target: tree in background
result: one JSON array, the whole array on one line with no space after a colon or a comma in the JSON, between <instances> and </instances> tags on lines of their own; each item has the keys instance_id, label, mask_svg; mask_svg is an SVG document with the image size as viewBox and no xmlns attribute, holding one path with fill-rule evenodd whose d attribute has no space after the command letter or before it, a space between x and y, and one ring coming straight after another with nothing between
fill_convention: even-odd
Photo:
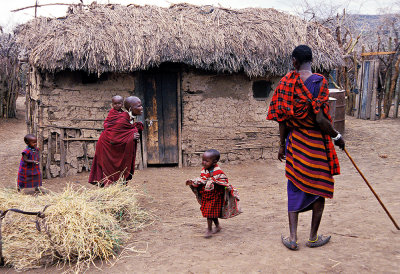
<instances>
[{"instance_id":1,"label":"tree in background","mask_svg":"<svg viewBox=\"0 0 400 274\"><path fill-rule=\"evenodd\" d=\"M21 84L20 65L18 61L18 54L11 34L3 33L1 31L0 36L0 118L12 118L16 116L16 100L18 96L18 92L22 89Z\"/></svg>"}]
</instances>

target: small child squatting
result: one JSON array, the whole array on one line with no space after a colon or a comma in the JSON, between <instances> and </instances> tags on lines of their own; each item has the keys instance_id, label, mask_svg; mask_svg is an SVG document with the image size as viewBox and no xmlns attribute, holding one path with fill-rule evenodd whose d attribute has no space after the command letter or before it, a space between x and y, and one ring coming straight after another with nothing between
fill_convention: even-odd
<instances>
[{"instance_id":1,"label":"small child squatting","mask_svg":"<svg viewBox=\"0 0 400 274\"><path fill-rule=\"evenodd\" d=\"M37 143L37 139L35 135L29 134L24 137L24 140L27 145L27 147L23 150L19 168L18 175L17 190L19 191L23 188L35 188L35 191L39 191L39 188L42 184L41 174L39 162L39 149L36 147Z\"/></svg>"},{"instance_id":2,"label":"small child squatting","mask_svg":"<svg viewBox=\"0 0 400 274\"><path fill-rule=\"evenodd\" d=\"M202 157L202 164L203 168L201 172L201 177L193 180L187 180L185 185L189 185L195 194L201 206L200 209L202 213L203 217L207 218L207 229L204 236L206 238L210 238L212 234L220 232L221 228L218 218L228 218L233 217L241 213L238 203L239 197L236 190L229 184L228 179L224 172L219 167L217 164L220 158L220 153L214 149L210 149L205 152ZM215 223L215 229L212 231L212 224Z\"/></svg>"}]
</instances>

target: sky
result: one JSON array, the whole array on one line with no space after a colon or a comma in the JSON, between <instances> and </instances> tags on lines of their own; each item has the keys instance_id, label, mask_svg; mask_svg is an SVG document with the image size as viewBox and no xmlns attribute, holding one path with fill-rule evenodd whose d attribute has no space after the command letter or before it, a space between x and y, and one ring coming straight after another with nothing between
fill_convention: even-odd
<instances>
[{"instance_id":1,"label":"sky","mask_svg":"<svg viewBox=\"0 0 400 274\"><path fill-rule=\"evenodd\" d=\"M368 14L379 14L383 12L394 12L398 11L400 0L310 0L219 0L215 1L209 0L97 0L97 3L103 3L136 4L141 5L148 4L166 7L174 3L184 2L199 5L207 5L222 6L228 8L244 8L248 7L267 8L274 8L283 11L295 14L301 11L305 1L307 1L312 4L319 3L331 3L336 6L340 7L341 11L344 7L349 13ZM36 0L0 0L0 25L5 32L11 32L14 27L18 24L26 22L34 17L34 8L16 12L11 12L11 10L34 5ZM38 8L38 16L57 17L63 16L66 12L67 6L51 6ZM61 3L72 3L76 4L81 2L78 0L38 0L38 4ZM93 0L83 0L83 4L90 4Z\"/></svg>"}]
</instances>

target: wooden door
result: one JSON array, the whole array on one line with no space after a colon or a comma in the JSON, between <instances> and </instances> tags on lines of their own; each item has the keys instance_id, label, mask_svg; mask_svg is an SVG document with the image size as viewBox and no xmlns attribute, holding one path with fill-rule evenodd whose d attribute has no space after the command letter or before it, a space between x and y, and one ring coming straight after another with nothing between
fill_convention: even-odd
<instances>
[{"instance_id":1,"label":"wooden door","mask_svg":"<svg viewBox=\"0 0 400 274\"><path fill-rule=\"evenodd\" d=\"M356 118L376 120L377 95L378 81L379 65L379 61L375 60L368 60L363 62L359 75L360 83L358 84L359 88L359 94L357 94L355 107L356 109L355 114Z\"/></svg>"},{"instance_id":2,"label":"wooden door","mask_svg":"<svg viewBox=\"0 0 400 274\"><path fill-rule=\"evenodd\" d=\"M148 72L144 74L145 87L144 88L145 120L147 160L147 164L178 164L178 126L177 103L177 81L178 77L176 72L165 71Z\"/></svg>"}]
</instances>

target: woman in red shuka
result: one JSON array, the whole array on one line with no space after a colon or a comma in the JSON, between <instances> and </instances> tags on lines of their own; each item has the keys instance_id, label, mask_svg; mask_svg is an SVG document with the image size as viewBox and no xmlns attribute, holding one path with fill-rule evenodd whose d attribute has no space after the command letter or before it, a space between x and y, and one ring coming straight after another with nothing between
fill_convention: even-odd
<instances>
[{"instance_id":1,"label":"woman in red shuka","mask_svg":"<svg viewBox=\"0 0 400 274\"><path fill-rule=\"evenodd\" d=\"M137 141L140 137L140 133L143 129L143 124L139 122L133 122L131 116L141 115L143 111L141 100L137 97L131 96L126 98L124 103L127 113L121 110L123 97L119 96L113 96L113 108L109 113L104 123L104 130L100 136L96 146L95 156L93 162L89 179L89 183L96 184L100 186L106 186L111 184L116 181L121 177L125 180L130 180L134 172L137 146Z\"/></svg>"}]
</instances>

